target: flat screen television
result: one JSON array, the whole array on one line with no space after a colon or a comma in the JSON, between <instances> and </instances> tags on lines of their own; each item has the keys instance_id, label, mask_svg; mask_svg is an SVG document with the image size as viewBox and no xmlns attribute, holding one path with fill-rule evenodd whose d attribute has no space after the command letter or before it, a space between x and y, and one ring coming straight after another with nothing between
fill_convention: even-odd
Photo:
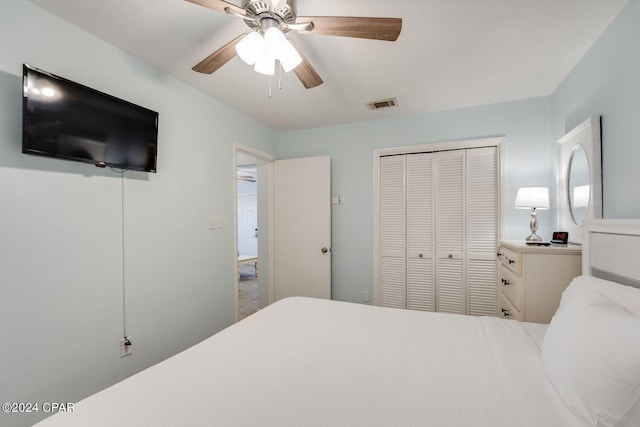
<instances>
[{"instance_id":1,"label":"flat screen television","mask_svg":"<svg viewBox=\"0 0 640 427\"><path fill-rule=\"evenodd\" d=\"M22 153L57 158L94 164L99 167L107 166L138 171L156 172L158 123L158 113L148 109L52 74L24 63L23 68L23 82Z\"/></svg>"}]
</instances>

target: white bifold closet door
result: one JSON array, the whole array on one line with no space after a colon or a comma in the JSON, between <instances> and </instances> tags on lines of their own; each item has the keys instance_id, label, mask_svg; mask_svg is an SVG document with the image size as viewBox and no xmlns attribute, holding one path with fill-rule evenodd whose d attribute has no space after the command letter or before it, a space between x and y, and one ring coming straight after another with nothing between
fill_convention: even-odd
<instances>
[{"instance_id":1,"label":"white bifold closet door","mask_svg":"<svg viewBox=\"0 0 640 427\"><path fill-rule=\"evenodd\" d=\"M419 310L481 315L494 315L496 304L495 286L497 271L495 256L498 221L497 151L495 147L478 148L380 157L380 305Z\"/></svg>"},{"instance_id":2,"label":"white bifold closet door","mask_svg":"<svg viewBox=\"0 0 640 427\"><path fill-rule=\"evenodd\" d=\"M406 308L417 310L436 311L435 267L434 218L434 166L435 162L433 152L406 156L407 200L406 207L407 229L406 237L407 251L407 294Z\"/></svg>"},{"instance_id":3,"label":"white bifold closet door","mask_svg":"<svg viewBox=\"0 0 640 427\"><path fill-rule=\"evenodd\" d=\"M380 228L381 250L381 280L382 284L380 297L383 306L399 308L405 308L407 296L406 285L406 197L405 174L406 155L381 157L380 168Z\"/></svg>"},{"instance_id":4,"label":"white bifold closet door","mask_svg":"<svg viewBox=\"0 0 640 427\"><path fill-rule=\"evenodd\" d=\"M436 153L435 183L436 215L437 230L435 234L436 245L437 293L437 311L464 314L466 309L464 264L465 248L465 194L464 190L465 178L465 150L456 150Z\"/></svg>"},{"instance_id":5,"label":"white bifold closet door","mask_svg":"<svg viewBox=\"0 0 640 427\"><path fill-rule=\"evenodd\" d=\"M499 214L498 179L498 169L497 149L493 147L466 150L466 214L467 265L468 303L467 312L471 315L486 315L493 316L496 310L497 298L496 289L498 265L496 259Z\"/></svg>"}]
</instances>

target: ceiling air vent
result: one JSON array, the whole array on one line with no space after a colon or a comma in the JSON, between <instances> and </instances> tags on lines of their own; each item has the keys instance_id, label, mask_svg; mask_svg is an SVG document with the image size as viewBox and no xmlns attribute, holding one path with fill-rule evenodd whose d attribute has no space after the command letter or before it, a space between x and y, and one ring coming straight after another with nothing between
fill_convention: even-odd
<instances>
[{"instance_id":1,"label":"ceiling air vent","mask_svg":"<svg viewBox=\"0 0 640 427\"><path fill-rule=\"evenodd\" d=\"M394 98L389 98L385 99L371 102L366 104L369 109L371 110L384 108L389 107L394 107L398 105L397 100Z\"/></svg>"}]
</instances>

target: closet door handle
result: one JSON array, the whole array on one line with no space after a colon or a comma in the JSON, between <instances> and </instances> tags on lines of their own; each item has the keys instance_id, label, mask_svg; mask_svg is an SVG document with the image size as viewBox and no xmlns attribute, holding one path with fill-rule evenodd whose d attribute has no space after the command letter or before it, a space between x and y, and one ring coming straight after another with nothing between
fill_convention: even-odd
<instances>
[{"instance_id":1,"label":"closet door handle","mask_svg":"<svg viewBox=\"0 0 640 427\"><path fill-rule=\"evenodd\" d=\"M322 253L325 254L329 251L327 247L323 247L321 250Z\"/></svg>"}]
</instances>

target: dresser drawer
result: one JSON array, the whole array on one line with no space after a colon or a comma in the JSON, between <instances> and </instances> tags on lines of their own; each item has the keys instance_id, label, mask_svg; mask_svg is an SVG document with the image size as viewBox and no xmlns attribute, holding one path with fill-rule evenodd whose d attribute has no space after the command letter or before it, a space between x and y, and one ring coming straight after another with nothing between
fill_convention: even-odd
<instances>
[{"instance_id":1,"label":"dresser drawer","mask_svg":"<svg viewBox=\"0 0 640 427\"><path fill-rule=\"evenodd\" d=\"M505 296L501 291L498 295L497 316L499 317L521 321L522 321L522 316L520 311L515 308Z\"/></svg>"},{"instance_id":2,"label":"dresser drawer","mask_svg":"<svg viewBox=\"0 0 640 427\"><path fill-rule=\"evenodd\" d=\"M519 277L522 273L522 263L521 254L511 250L503 246L500 246L498 252L498 257L501 264L518 275Z\"/></svg>"},{"instance_id":3,"label":"dresser drawer","mask_svg":"<svg viewBox=\"0 0 640 427\"><path fill-rule=\"evenodd\" d=\"M518 310L522 311L522 303L521 305L522 298L523 286L522 279L512 273L507 269L501 266L499 270L499 283L498 288Z\"/></svg>"}]
</instances>

